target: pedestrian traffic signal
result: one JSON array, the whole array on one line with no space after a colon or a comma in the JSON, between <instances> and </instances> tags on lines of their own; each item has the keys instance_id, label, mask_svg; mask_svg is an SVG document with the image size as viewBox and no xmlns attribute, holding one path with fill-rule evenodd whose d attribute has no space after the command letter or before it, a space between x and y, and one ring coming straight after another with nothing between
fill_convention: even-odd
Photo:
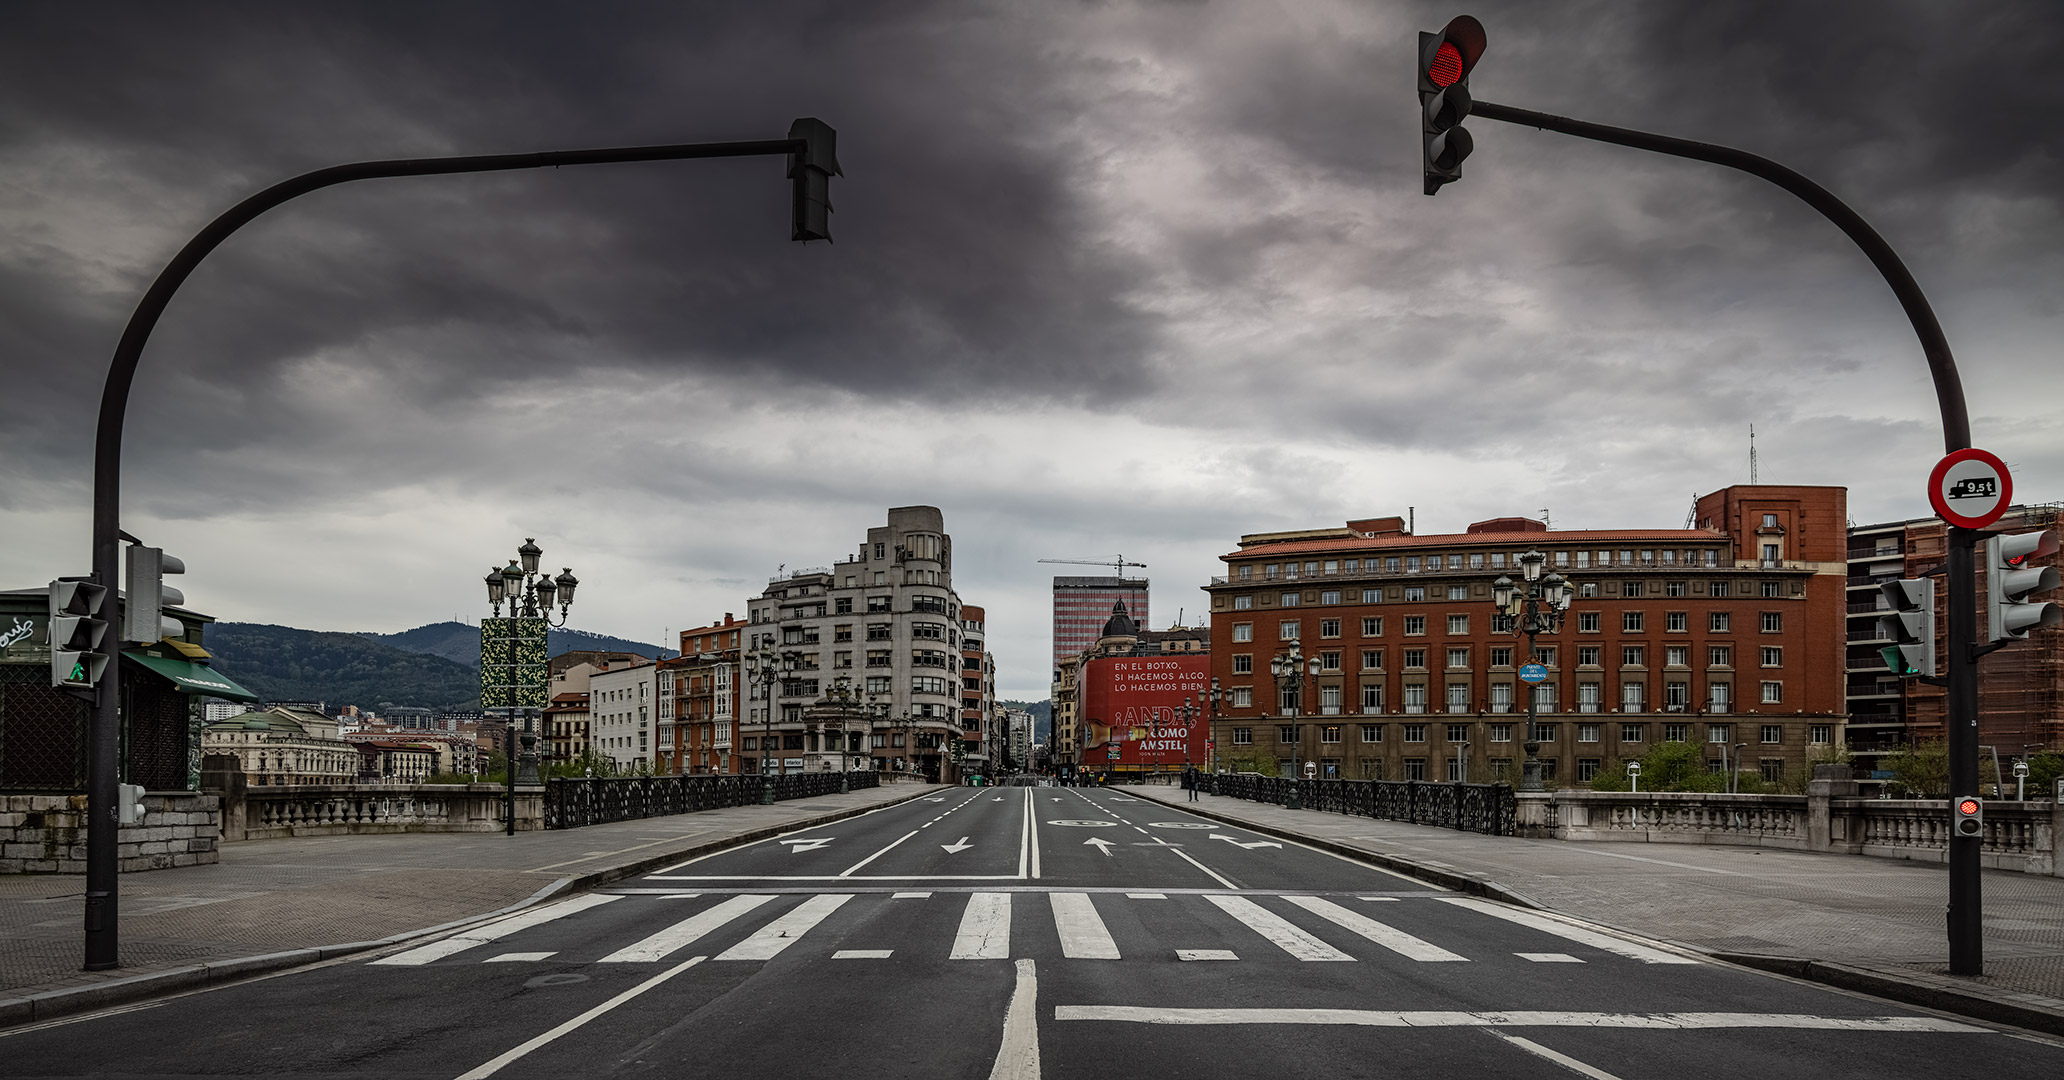
<instances>
[{"instance_id":1,"label":"pedestrian traffic signal","mask_svg":"<svg viewBox=\"0 0 2064 1080\"><path fill-rule=\"evenodd\" d=\"M185 604L183 593L176 588L164 585L163 578L165 574L182 574L186 571L181 560L158 549L137 544L127 548L126 598L121 635L123 642L150 644L168 638L182 638L186 631L181 621L164 614L164 608Z\"/></svg>"},{"instance_id":2,"label":"pedestrian traffic signal","mask_svg":"<svg viewBox=\"0 0 2064 1080\"><path fill-rule=\"evenodd\" d=\"M1877 621L1878 636L1896 643L1879 649L1887 665L1898 677L1934 676L1936 672L1936 595L1932 580L1927 578L1887 581L1879 587L1890 605L1890 613L1880 616Z\"/></svg>"},{"instance_id":3,"label":"pedestrian traffic signal","mask_svg":"<svg viewBox=\"0 0 2064 1080\"><path fill-rule=\"evenodd\" d=\"M92 690L97 686L105 670L107 659L99 650L108 625L100 616L107 589L88 578L62 578L48 583L48 636L51 648L50 673L52 687Z\"/></svg>"},{"instance_id":4,"label":"pedestrian traffic signal","mask_svg":"<svg viewBox=\"0 0 2064 1080\"><path fill-rule=\"evenodd\" d=\"M804 141L803 149L789 154L787 175L792 180L792 240L830 239L828 218L832 208L829 199L829 178L834 175L843 175L835 156L835 129L815 118L799 118L792 123L789 139Z\"/></svg>"},{"instance_id":5,"label":"pedestrian traffic signal","mask_svg":"<svg viewBox=\"0 0 2064 1080\"><path fill-rule=\"evenodd\" d=\"M1420 32L1417 80L1422 117L1424 193L1433 196L1442 185L1460 179L1460 165L1473 149L1473 139L1461 125L1474 104L1468 89L1468 75L1485 49L1486 37L1482 25L1472 16L1462 15L1451 20L1440 34Z\"/></svg>"},{"instance_id":6,"label":"pedestrian traffic signal","mask_svg":"<svg viewBox=\"0 0 2064 1080\"><path fill-rule=\"evenodd\" d=\"M118 783L117 788L118 825L134 825L143 823L146 811L144 803L145 788L140 785Z\"/></svg>"},{"instance_id":7,"label":"pedestrian traffic signal","mask_svg":"<svg viewBox=\"0 0 2064 1080\"><path fill-rule=\"evenodd\" d=\"M1978 838L1982 836L1982 801L1974 796L1962 796L1954 799L1953 814L1953 836L1965 838Z\"/></svg>"},{"instance_id":8,"label":"pedestrian traffic signal","mask_svg":"<svg viewBox=\"0 0 2064 1080\"><path fill-rule=\"evenodd\" d=\"M2028 600L2031 595L2057 588L2061 582L2057 566L2035 566L2034 559L2055 555L2060 548L2056 534L2048 530L1988 537L1986 544L1988 642L2025 639L2031 630L2064 622L2064 611L2057 603Z\"/></svg>"}]
</instances>

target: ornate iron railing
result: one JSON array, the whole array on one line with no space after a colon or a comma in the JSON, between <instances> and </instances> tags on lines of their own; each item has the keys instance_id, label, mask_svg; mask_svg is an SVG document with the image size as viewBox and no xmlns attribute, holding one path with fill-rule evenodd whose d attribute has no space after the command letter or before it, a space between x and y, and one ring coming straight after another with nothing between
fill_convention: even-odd
<instances>
[{"instance_id":1,"label":"ornate iron railing","mask_svg":"<svg viewBox=\"0 0 2064 1080\"><path fill-rule=\"evenodd\" d=\"M1294 785L1299 785L1305 808L1499 835L1515 834L1517 798L1509 785L1407 781L1295 780L1251 774L1223 774L1206 777L1207 787L1218 795L1282 805Z\"/></svg>"},{"instance_id":2,"label":"ornate iron railing","mask_svg":"<svg viewBox=\"0 0 2064 1080\"><path fill-rule=\"evenodd\" d=\"M675 776L596 778L555 778L547 781L544 810L547 829L561 829L759 803L766 778L755 775L693 775ZM841 774L817 772L772 776L776 801L838 794L841 789ZM876 787L879 779L873 771L855 771L849 774L851 789Z\"/></svg>"}]
</instances>

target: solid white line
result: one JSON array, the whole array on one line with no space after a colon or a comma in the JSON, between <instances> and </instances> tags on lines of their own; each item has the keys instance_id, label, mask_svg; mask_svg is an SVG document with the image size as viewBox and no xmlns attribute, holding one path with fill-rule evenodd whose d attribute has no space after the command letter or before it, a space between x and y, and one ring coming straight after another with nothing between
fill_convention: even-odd
<instances>
[{"instance_id":1,"label":"solid white line","mask_svg":"<svg viewBox=\"0 0 2064 1080\"><path fill-rule=\"evenodd\" d=\"M1569 1069L1592 1080L1621 1080L1614 1075L1525 1038L1487 1029L1486 1034L1525 1051Z\"/></svg>"},{"instance_id":2,"label":"solid white line","mask_svg":"<svg viewBox=\"0 0 2064 1080\"><path fill-rule=\"evenodd\" d=\"M1386 1027L1555 1027L1675 1030L1766 1028L1775 1029L1844 1030L1901 1033L1925 1032L1991 1034L1990 1029L1929 1016L1826 1017L1803 1014L1741 1013L1617 1013L1558 1011L1515 1011L1493 1012L1431 1011L1414 1012L1345 1009L1239 1008L1156 1008L1102 1005L1098 1006L1056 1006L1055 1020L1095 1020L1177 1025L1238 1025L1243 1024L1340 1025Z\"/></svg>"},{"instance_id":3,"label":"solid white line","mask_svg":"<svg viewBox=\"0 0 2064 1080\"><path fill-rule=\"evenodd\" d=\"M1109 931L1097 913L1089 896L1083 893L1056 893L1048 894L1064 958L1120 959L1120 953Z\"/></svg>"},{"instance_id":4,"label":"solid white line","mask_svg":"<svg viewBox=\"0 0 2064 1080\"><path fill-rule=\"evenodd\" d=\"M502 921L462 932L444 939L370 962L373 965L420 966L520 931L620 899L617 895L590 894L558 904L523 913Z\"/></svg>"},{"instance_id":5,"label":"solid white line","mask_svg":"<svg viewBox=\"0 0 2064 1080\"><path fill-rule=\"evenodd\" d=\"M1225 887L1231 889L1239 888L1232 882L1195 859L1179 848L1172 848L1175 854L1189 862L1216 880Z\"/></svg>"},{"instance_id":6,"label":"solid white line","mask_svg":"<svg viewBox=\"0 0 2064 1080\"><path fill-rule=\"evenodd\" d=\"M1542 953L1520 952L1513 955L1532 962L1541 963L1585 963L1581 959L1562 953Z\"/></svg>"},{"instance_id":7,"label":"solid white line","mask_svg":"<svg viewBox=\"0 0 2064 1080\"><path fill-rule=\"evenodd\" d=\"M497 962L514 962L541 961L557 954L553 951L545 952L514 952L501 954L487 958L484 962L490 963Z\"/></svg>"},{"instance_id":8,"label":"solid white line","mask_svg":"<svg viewBox=\"0 0 2064 1080\"><path fill-rule=\"evenodd\" d=\"M1003 1035L989 1080L1040 1080L1041 1070L1037 1024L1037 982L1034 960L1021 959L1016 962L1016 984L1006 1012Z\"/></svg>"},{"instance_id":9,"label":"solid white line","mask_svg":"<svg viewBox=\"0 0 2064 1080\"><path fill-rule=\"evenodd\" d=\"M714 958L718 961L735 960L770 960L798 940L846 902L852 899L852 894L819 894L808 898L790 912L769 923L745 939Z\"/></svg>"},{"instance_id":10,"label":"solid white line","mask_svg":"<svg viewBox=\"0 0 2064 1080\"><path fill-rule=\"evenodd\" d=\"M1354 961L1353 957L1339 951L1244 896L1207 895L1205 899L1279 947L1300 961Z\"/></svg>"},{"instance_id":11,"label":"solid white line","mask_svg":"<svg viewBox=\"0 0 2064 1080\"><path fill-rule=\"evenodd\" d=\"M1126 894L1128 898L1135 899L1147 899L1163 900L1167 899L1166 893L1143 892L1131 892Z\"/></svg>"},{"instance_id":12,"label":"solid white line","mask_svg":"<svg viewBox=\"0 0 2064 1080\"><path fill-rule=\"evenodd\" d=\"M1385 948L1417 961L1428 962L1467 962L1468 958L1435 945L1321 898L1308 896L1286 896L1288 901L1349 930Z\"/></svg>"},{"instance_id":13,"label":"solid white line","mask_svg":"<svg viewBox=\"0 0 2064 1080\"><path fill-rule=\"evenodd\" d=\"M971 892L948 959L1008 959L1011 915L1011 897L1009 893Z\"/></svg>"},{"instance_id":14,"label":"solid white line","mask_svg":"<svg viewBox=\"0 0 2064 1080\"><path fill-rule=\"evenodd\" d=\"M1027 789L1021 831L1019 874L1020 878L1029 878L1032 837L1035 825L1032 798L1030 794L1031 789Z\"/></svg>"},{"instance_id":15,"label":"solid white line","mask_svg":"<svg viewBox=\"0 0 2064 1080\"><path fill-rule=\"evenodd\" d=\"M1701 962L1690 958L1632 943L1622 939L1561 922L1527 910L1472 897L1440 896L1439 900L1596 948L1650 964L1693 965Z\"/></svg>"},{"instance_id":16,"label":"solid white line","mask_svg":"<svg viewBox=\"0 0 2064 1080\"><path fill-rule=\"evenodd\" d=\"M916 834L916 830L913 830L838 875L840 877L847 877L910 838Z\"/></svg>"},{"instance_id":17,"label":"solid white line","mask_svg":"<svg viewBox=\"0 0 2064 1080\"><path fill-rule=\"evenodd\" d=\"M1042 876L1040 843L1037 828L1037 819L1031 802L1028 796L1027 814L1030 830L1030 849L1031 853L1030 874L1031 879L1038 879Z\"/></svg>"},{"instance_id":18,"label":"solid white line","mask_svg":"<svg viewBox=\"0 0 2064 1080\"><path fill-rule=\"evenodd\" d=\"M914 891L910 892L897 892L892 895L891 899L922 898L929 898L932 894L928 891Z\"/></svg>"},{"instance_id":19,"label":"solid white line","mask_svg":"<svg viewBox=\"0 0 2064 1080\"><path fill-rule=\"evenodd\" d=\"M696 956L633 987L573 1018L527 1041L460 1076L456 1080L484 1080L509 1064L670 979L681 972L702 962L706 957Z\"/></svg>"},{"instance_id":20,"label":"solid white line","mask_svg":"<svg viewBox=\"0 0 2064 1080\"><path fill-rule=\"evenodd\" d=\"M780 881L1010 881L1021 880L1017 874L966 875L916 874L848 875L668 875L663 880L710 882L725 881L775 882Z\"/></svg>"},{"instance_id":21,"label":"solid white line","mask_svg":"<svg viewBox=\"0 0 2064 1080\"><path fill-rule=\"evenodd\" d=\"M735 896L625 948L601 958L602 963L656 962L749 911L775 898L771 895L747 894Z\"/></svg>"},{"instance_id":22,"label":"solid white line","mask_svg":"<svg viewBox=\"0 0 2064 1080\"><path fill-rule=\"evenodd\" d=\"M892 955L893 950L838 950L833 953L832 959L886 959Z\"/></svg>"}]
</instances>

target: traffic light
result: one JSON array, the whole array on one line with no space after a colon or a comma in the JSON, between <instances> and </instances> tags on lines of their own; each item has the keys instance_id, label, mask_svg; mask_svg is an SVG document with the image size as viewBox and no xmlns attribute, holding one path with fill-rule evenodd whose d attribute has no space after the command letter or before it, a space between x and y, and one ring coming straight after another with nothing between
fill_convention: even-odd
<instances>
[{"instance_id":1,"label":"traffic light","mask_svg":"<svg viewBox=\"0 0 2064 1080\"><path fill-rule=\"evenodd\" d=\"M166 638L182 637L186 631L180 620L164 615L164 607L185 604L181 590L162 584L165 574L182 574L186 571L181 560L159 549L133 544L127 550L126 598L122 628L122 641L134 643L155 643Z\"/></svg>"},{"instance_id":2,"label":"traffic light","mask_svg":"<svg viewBox=\"0 0 2064 1080\"><path fill-rule=\"evenodd\" d=\"M1965 838L1978 838L1982 836L1982 801L1974 796L1960 796L1954 800L1953 811L1953 836Z\"/></svg>"},{"instance_id":3,"label":"traffic light","mask_svg":"<svg viewBox=\"0 0 2064 1080\"><path fill-rule=\"evenodd\" d=\"M1468 15L1453 18L1440 34L1420 32L1417 80L1422 117L1424 193L1433 196L1442 185L1460 179L1460 165L1473 149L1473 139L1460 125L1474 106L1468 88L1468 75L1484 51L1487 36L1480 22Z\"/></svg>"},{"instance_id":4,"label":"traffic light","mask_svg":"<svg viewBox=\"0 0 2064 1080\"><path fill-rule=\"evenodd\" d=\"M106 588L86 578L67 578L49 582L48 593L51 686L55 687L92 690L96 687L105 671L107 659L99 650L108 625L100 616Z\"/></svg>"},{"instance_id":5,"label":"traffic light","mask_svg":"<svg viewBox=\"0 0 2064 1080\"><path fill-rule=\"evenodd\" d=\"M2033 566L2033 559L2056 554L2060 548L2056 535L2048 529L2036 532L1991 536L1986 540L1987 617L1989 642L2025 639L2031 630L2064 622L2064 611L2057 603L2027 600L2030 595L2059 587L2060 579L2056 566Z\"/></svg>"},{"instance_id":6,"label":"traffic light","mask_svg":"<svg viewBox=\"0 0 2064 1080\"><path fill-rule=\"evenodd\" d=\"M145 808L143 800L146 789L142 785L124 784L117 784L118 825L133 825L142 823L145 815Z\"/></svg>"},{"instance_id":7,"label":"traffic light","mask_svg":"<svg viewBox=\"0 0 2064 1080\"><path fill-rule=\"evenodd\" d=\"M802 151L789 153L787 174L792 182L792 240L830 239L828 218L832 208L829 199L829 178L834 175L843 175L835 156L836 130L816 118L799 118L792 123L788 138L805 143Z\"/></svg>"},{"instance_id":8,"label":"traffic light","mask_svg":"<svg viewBox=\"0 0 2064 1080\"><path fill-rule=\"evenodd\" d=\"M1879 651L1894 674L1901 677L1932 676L1936 675L1936 596L1932 579L1920 578L1889 581L1881 585L1881 591L1890 604L1891 613L1879 617L1877 621L1878 636L1895 642Z\"/></svg>"}]
</instances>

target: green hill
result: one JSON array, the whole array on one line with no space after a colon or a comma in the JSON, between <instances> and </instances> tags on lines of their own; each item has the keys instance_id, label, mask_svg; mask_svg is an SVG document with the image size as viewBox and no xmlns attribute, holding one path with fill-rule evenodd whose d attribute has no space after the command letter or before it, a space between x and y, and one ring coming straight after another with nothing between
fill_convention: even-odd
<instances>
[{"instance_id":1,"label":"green hill","mask_svg":"<svg viewBox=\"0 0 2064 1080\"><path fill-rule=\"evenodd\" d=\"M428 654L477 668L480 642L478 626L448 620L390 634L363 633L357 636L409 652ZM548 633L548 652L554 656L573 650L587 650L631 653L649 658L673 654L650 644L574 629L552 628Z\"/></svg>"},{"instance_id":2,"label":"green hill","mask_svg":"<svg viewBox=\"0 0 2064 1080\"><path fill-rule=\"evenodd\" d=\"M350 704L373 709L385 703L443 709L479 709L478 668L435 655L405 650L356 634L312 631L274 625L221 622L207 628L204 645L214 655L213 666L254 692L270 700L321 701L333 707ZM478 630L471 631L476 655Z\"/></svg>"}]
</instances>

